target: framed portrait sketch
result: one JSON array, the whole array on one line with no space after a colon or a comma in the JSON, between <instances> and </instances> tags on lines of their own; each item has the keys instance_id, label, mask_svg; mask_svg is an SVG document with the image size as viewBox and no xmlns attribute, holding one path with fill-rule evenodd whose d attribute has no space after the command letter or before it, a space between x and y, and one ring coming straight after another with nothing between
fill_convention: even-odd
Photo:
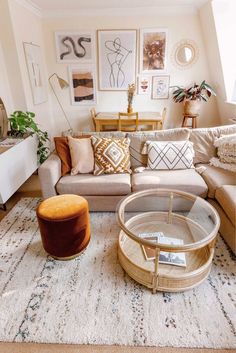
<instances>
[{"instance_id":1,"label":"framed portrait sketch","mask_svg":"<svg viewBox=\"0 0 236 353\"><path fill-rule=\"evenodd\" d=\"M167 45L167 29L158 28L156 29L141 29L140 32L140 73L161 73L166 71Z\"/></svg>"},{"instance_id":2,"label":"framed portrait sketch","mask_svg":"<svg viewBox=\"0 0 236 353\"><path fill-rule=\"evenodd\" d=\"M170 76L153 76L152 79L152 99L167 99L169 96L169 84Z\"/></svg>"},{"instance_id":3,"label":"framed portrait sketch","mask_svg":"<svg viewBox=\"0 0 236 353\"><path fill-rule=\"evenodd\" d=\"M96 92L95 71L92 66L87 66L79 65L77 66L69 66L69 78L71 98L71 104L80 106L87 105L92 105L96 104Z\"/></svg>"},{"instance_id":4,"label":"framed portrait sketch","mask_svg":"<svg viewBox=\"0 0 236 353\"><path fill-rule=\"evenodd\" d=\"M152 84L151 76L145 75L140 75L138 78L138 94L146 95L150 94L151 90L151 82Z\"/></svg>"},{"instance_id":5,"label":"framed portrait sketch","mask_svg":"<svg viewBox=\"0 0 236 353\"><path fill-rule=\"evenodd\" d=\"M94 55L95 37L93 31L82 31L80 32L55 32L56 53L57 57L57 61L61 63L71 63L76 62L91 63L94 59Z\"/></svg>"},{"instance_id":6,"label":"framed portrait sketch","mask_svg":"<svg viewBox=\"0 0 236 353\"><path fill-rule=\"evenodd\" d=\"M119 91L128 89L128 85L136 82L136 54L137 30L97 30L98 56L99 80L99 90L113 90Z\"/></svg>"},{"instance_id":7,"label":"framed portrait sketch","mask_svg":"<svg viewBox=\"0 0 236 353\"><path fill-rule=\"evenodd\" d=\"M45 76L43 67L43 63L42 54L40 46L30 43L23 42L23 44L28 71L31 89L32 93L33 103L36 105L43 103L47 100L47 92Z\"/></svg>"}]
</instances>

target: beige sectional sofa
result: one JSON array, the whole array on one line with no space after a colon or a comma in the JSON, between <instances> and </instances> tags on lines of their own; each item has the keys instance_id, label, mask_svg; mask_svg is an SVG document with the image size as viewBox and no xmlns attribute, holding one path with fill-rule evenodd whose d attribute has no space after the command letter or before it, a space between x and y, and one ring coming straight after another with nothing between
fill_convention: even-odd
<instances>
[{"instance_id":1,"label":"beige sectional sofa","mask_svg":"<svg viewBox=\"0 0 236 353\"><path fill-rule=\"evenodd\" d=\"M91 211L115 211L118 202L125 196L133 192L153 188L165 188L176 189L192 193L205 198L215 206L221 218L221 226L220 231L228 244L235 253L236 251L235 217L236 203L236 174L226 170L214 167L209 165L209 161L211 157L216 156L216 149L213 144L216 137L220 137L221 134L227 134L236 133L236 125L229 125L213 128L205 128L192 130L183 128L157 131L136 132L132 133L116 132L102 132L98 133L78 132L78 136L91 134L108 137L130 137L130 143L131 166L133 171L131 175L127 174L118 174L93 176L93 174L80 174L73 176L69 175L61 176L61 162L57 154L53 153L39 168L39 177L44 198L59 194L73 193L83 196L88 200ZM194 162L195 168L182 170L145 170L139 173L134 171L138 166L146 166L147 160L147 156L142 154L143 144L148 140L160 140L164 141L187 140L193 141L195 154Z\"/></svg>"}]
</instances>

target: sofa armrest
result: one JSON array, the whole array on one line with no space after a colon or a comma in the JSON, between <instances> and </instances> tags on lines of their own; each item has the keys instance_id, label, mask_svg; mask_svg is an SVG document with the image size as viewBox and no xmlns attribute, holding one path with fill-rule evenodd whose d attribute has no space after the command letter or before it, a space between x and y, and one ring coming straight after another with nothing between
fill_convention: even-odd
<instances>
[{"instance_id":1,"label":"sofa armrest","mask_svg":"<svg viewBox=\"0 0 236 353\"><path fill-rule=\"evenodd\" d=\"M55 187L57 183L61 176L61 163L60 159L56 153L52 153L46 161L39 167L38 172L41 187L43 198L49 198L49 197L57 195L57 193Z\"/></svg>"}]
</instances>

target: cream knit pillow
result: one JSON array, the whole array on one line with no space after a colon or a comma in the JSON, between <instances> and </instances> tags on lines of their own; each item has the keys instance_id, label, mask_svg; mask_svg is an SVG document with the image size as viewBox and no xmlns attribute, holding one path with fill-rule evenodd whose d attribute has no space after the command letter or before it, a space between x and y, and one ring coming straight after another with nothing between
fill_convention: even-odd
<instances>
[{"instance_id":1,"label":"cream knit pillow","mask_svg":"<svg viewBox=\"0 0 236 353\"><path fill-rule=\"evenodd\" d=\"M94 169L94 155L92 146L90 138L86 138L78 139L68 136L68 141L71 157L72 167L71 171L71 175L75 175L81 173L81 174L92 173Z\"/></svg>"},{"instance_id":2,"label":"cream knit pillow","mask_svg":"<svg viewBox=\"0 0 236 353\"><path fill-rule=\"evenodd\" d=\"M222 168L231 171L235 172L236 170L236 133L228 135L224 135L219 138L214 142L214 146L217 147L217 154L219 158L214 157L210 159L210 164L216 167Z\"/></svg>"}]
</instances>

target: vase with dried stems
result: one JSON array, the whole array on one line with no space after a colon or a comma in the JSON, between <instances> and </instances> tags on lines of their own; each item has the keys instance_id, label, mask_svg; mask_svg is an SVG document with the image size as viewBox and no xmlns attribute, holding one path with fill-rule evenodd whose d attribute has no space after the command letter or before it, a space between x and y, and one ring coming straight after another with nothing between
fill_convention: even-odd
<instances>
[{"instance_id":1,"label":"vase with dried stems","mask_svg":"<svg viewBox=\"0 0 236 353\"><path fill-rule=\"evenodd\" d=\"M135 92L135 88L136 89L134 82L133 84L129 84L128 87L128 92L127 90L128 98L128 106L127 111L128 113L132 113L133 112L133 108L132 105Z\"/></svg>"}]
</instances>

